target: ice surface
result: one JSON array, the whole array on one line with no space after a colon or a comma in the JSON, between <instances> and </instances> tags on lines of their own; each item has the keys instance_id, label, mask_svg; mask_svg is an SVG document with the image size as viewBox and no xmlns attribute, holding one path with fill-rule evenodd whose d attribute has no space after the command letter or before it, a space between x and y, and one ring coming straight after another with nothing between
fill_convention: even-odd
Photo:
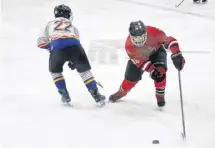
<instances>
[{"instance_id":1,"label":"ice surface","mask_svg":"<svg viewBox=\"0 0 215 148\"><path fill-rule=\"evenodd\" d=\"M205 5L193 5L191 0L183 3L179 8L175 8L175 4L181 2L177 0L139 0L142 4L126 0L74 0L70 1L44 0L2 0L2 24L0 56L1 62L0 135L0 148L124 148L215 148L215 117L215 107L214 64L214 40L215 36L214 23L214 0ZM82 42L84 47L89 50L91 40L120 40L120 44L124 41L128 33L128 26L130 21L140 19L147 24L156 26L164 30L169 35L173 35L178 39L186 61L182 76L187 134L187 140L183 141L181 137L182 128L177 73L168 57L168 82L166 92L167 107L161 112L157 110L153 83L147 73L143 76L143 80L132 90L124 100L116 104L109 104L103 108L96 108L93 100L88 93L77 73L66 68L64 73L74 106L73 108L63 106L48 71L48 52L36 48L36 41L39 29L48 21L53 18L53 7L62 3L70 5L75 15L74 24L79 28ZM118 64L101 64L97 60L93 61L93 72L95 76L105 87L103 91L107 96L117 90L123 78L126 61L124 51L117 49L120 55ZM152 140L160 140L160 145L152 145ZM109 45L114 47L119 45Z\"/></svg>"}]
</instances>

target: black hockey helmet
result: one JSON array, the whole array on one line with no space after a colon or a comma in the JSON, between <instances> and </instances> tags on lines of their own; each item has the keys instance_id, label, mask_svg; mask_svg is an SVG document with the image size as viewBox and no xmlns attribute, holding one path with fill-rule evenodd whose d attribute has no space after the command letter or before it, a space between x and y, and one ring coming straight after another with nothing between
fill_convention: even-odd
<instances>
[{"instance_id":1,"label":"black hockey helmet","mask_svg":"<svg viewBox=\"0 0 215 148\"><path fill-rule=\"evenodd\" d=\"M59 17L63 17L69 19L71 19L69 18L73 15L72 14L70 7L63 4L59 5L54 8L54 12L55 18Z\"/></svg>"},{"instance_id":2,"label":"black hockey helmet","mask_svg":"<svg viewBox=\"0 0 215 148\"><path fill-rule=\"evenodd\" d=\"M140 20L138 21L134 21L130 23L129 30L130 35L131 39L131 40L133 43L135 45L139 47L144 45L146 41L147 37L146 27L142 21Z\"/></svg>"}]
</instances>

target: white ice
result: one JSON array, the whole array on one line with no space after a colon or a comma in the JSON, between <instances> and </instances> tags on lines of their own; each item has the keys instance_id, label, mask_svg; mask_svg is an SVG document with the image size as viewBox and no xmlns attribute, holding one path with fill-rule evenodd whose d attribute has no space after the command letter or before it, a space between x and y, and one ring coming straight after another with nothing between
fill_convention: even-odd
<instances>
[{"instance_id":1,"label":"white ice","mask_svg":"<svg viewBox=\"0 0 215 148\"><path fill-rule=\"evenodd\" d=\"M214 60L215 18L214 1L210 0L208 4L202 5L194 5L191 0L185 1L179 8L175 8L175 4L179 3L179 0L140 0L135 2L131 0L73 0L69 1L47 0L2 0L2 23L0 57L1 55L0 116L0 148L155 148L215 148L215 97ZM109 104L103 108L97 108L78 75L75 71L71 71L65 66L64 73L74 106L73 108L63 106L48 71L48 52L37 48L36 43L38 32L43 25L53 17L53 10L54 6L62 3L70 5L75 16L74 23L80 30L82 44L88 51L92 40L116 40L122 45L127 35L129 23L133 20L141 19L148 25L152 25L164 30L168 35L172 35L177 38L186 59L186 64L182 74L184 105L187 133L187 138L184 142L181 137L182 127L177 73L168 55L168 80L166 92L166 98L167 104L163 112L157 111L153 82L145 72L143 79L119 104ZM123 48L116 47L116 51L120 54L118 64L102 64L97 61L92 61L93 72L97 80L101 81L105 88L102 92L108 96L117 90L123 79L126 61ZM151 140L160 140L160 145L153 145ZM113 43L110 48L115 48L118 44Z\"/></svg>"}]
</instances>

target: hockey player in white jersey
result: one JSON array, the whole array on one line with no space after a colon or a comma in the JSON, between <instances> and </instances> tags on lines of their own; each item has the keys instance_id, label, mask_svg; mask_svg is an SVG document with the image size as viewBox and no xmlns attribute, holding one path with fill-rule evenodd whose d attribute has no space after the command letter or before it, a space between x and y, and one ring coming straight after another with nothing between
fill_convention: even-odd
<instances>
[{"instance_id":1,"label":"hockey player in white jersey","mask_svg":"<svg viewBox=\"0 0 215 148\"><path fill-rule=\"evenodd\" d=\"M75 68L81 77L85 84L88 90L97 103L101 105L105 105L105 96L101 95L98 90L96 82L90 70L91 68L90 64L83 48L80 42L79 37L78 28L74 27L72 23L73 15L70 8L63 4L62 5L56 6L54 10L55 19L47 24L44 29L41 35L38 39L38 47L44 49L48 50L50 52L49 63L49 70L60 95L62 96L62 101L67 103L71 101L70 96L66 87L66 83L62 74L63 70L63 66L68 60L71 69Z\"/></svg>"}]
</instances>

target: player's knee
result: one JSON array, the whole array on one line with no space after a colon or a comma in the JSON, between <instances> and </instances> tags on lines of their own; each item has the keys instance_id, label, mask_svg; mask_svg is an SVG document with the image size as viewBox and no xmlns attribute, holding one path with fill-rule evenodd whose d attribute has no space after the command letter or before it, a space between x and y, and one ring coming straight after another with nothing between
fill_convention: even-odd
<instances>
[{"instance_id":1,"label":"player's knee","mask_svg":"<svg viewBox=\"0 0 215 148\"><path fill-rule=\"evenodd\" d=\"M87 71L91 69L91 68L90 64L86 64L88 63L84 64L76 64L76 68L79 73L82 73Z\"/></svg>"},{"instance_id":2,"label":"player's knee","mask_svg":"<svg viewBox=\"0 0 215 148\"><path fill-rule=\"evenodd\" d=\"M50 72L53 73L62 73L63 72L63 68L58 66L50 66L49 69Z\"/></svg>"},{"instance_id":3,"label":"player's knee","mask_svg":"<svg viewBox=\"0 0 215 148\"><path fill-rule=\"evenodd\" d=\"M166 62L158 62L154 63L154 65L155 67L160 69L161 71L165 71L166 72L168 70Z\"/></svg>"},{"instance_id":4,"label":"player's knee","mask_svg":"<svg viewBox=\"0 0 215 148\"><path fill-rule=\"evenodd\" d=\"M157 70L163 75L165 75L166 78L166 71L167 71L165 67L161 66L160 66L156 68L158 69Z\"/></svg>"},{"instance_id":5,"label":"player's knee","mask_svg":"<svg viewBox=\"0 0 215 148\"><path fill-rule=\"evenodd\" d=\"M139 71L134 71L132 72L126 72L125 75L125 79L126 79L132 82L136 82L140 80L141 80L143 72Z\"/></svg>"},{"instance_id":6,"label":"player's knee","mask_svg":"<svg viewBox=\"0 0 215 148\"><path fill-rule=\"evenodd\" d=\"M155 81L154 81L156 89L157 88L165 88L166 84L166 69L163 67L157 67L157 69L160 73L162 76L160 77L160 81L159 82Z\"/></svg>"},{"instance_id":7,"label":"player's knee","mask_svg":"<svg viewBox=\"0 0 215 148\"><path fill-rule=\"evenodd\" d=\"M159 77L159 81L154 80L156 81L154 81L155 83L155 87L158 88L165 88L166 84L166 69L163 67L157 67L157 69L161 75L161 77Z\"/></svg>"},{"instance_id":8,"label":"player's knee","mask_svg":"<svg viewBox=\"0 0 215 148\"><path fill-rule=\"evenodd\" d=\"M125 79L126 79L132 82L136 82L140 80L141 80L142 76L141 74L129 74L125 73Z\"/></svg>"}]
</instances>

